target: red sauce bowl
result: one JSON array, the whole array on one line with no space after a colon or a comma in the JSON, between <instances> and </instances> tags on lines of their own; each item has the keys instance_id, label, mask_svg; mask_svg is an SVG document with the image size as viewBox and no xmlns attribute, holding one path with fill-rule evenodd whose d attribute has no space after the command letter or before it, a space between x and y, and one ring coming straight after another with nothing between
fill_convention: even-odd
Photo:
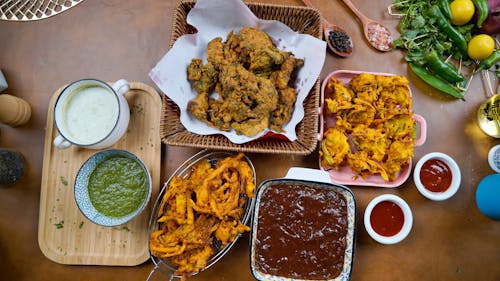
<instances>
[{"instance_id":1,"label":"red sauce bowl","mask_svg":"<svg viewBox=\"0 0 500 281\"><path fill-rule=\"evenodd\" d=\"M449 156L443 153L437 152L433 152L423 156L416 164L413 175L415 184L420 193L425 197L432 200L439 201L448 199L457 192L461 181L461 173L458 164Z\"/></svg>"},{"instance_id":2,"label":"red sauce bowl","mask_svg":"<svg viewBox=\"0 0 500 281\"><path fill-rule=\"evenodd\" d=\"M392 194L383 194L373 199L368 205L365 210L364 217L364 222L365 228L370 236L379 243L386 244L394 244L399 242L406 238L412 228L413 218L411 210L408 204L401 198Z\"/></svg>"}]
</instances>

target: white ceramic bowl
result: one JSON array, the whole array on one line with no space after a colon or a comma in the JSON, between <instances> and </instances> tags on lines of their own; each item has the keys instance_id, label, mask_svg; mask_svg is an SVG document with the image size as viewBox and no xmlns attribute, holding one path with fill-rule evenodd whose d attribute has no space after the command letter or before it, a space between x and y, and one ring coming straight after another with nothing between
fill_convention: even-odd
<instances>
[{"instance_id":1,"label":"white ceramic bowl","mask_svg":"<svg viewBox=\"0 0 500 281\"><path fill-rule=\"evenodd\" d=\"M439 201L445 200L451 197L457 192L461 182L461 173L458 164L449 156L443 153L439 152L433 152L425 155L418 161L414 169L414 173L413 175L415 184L420 193L425 197L432 200ZM452 174L452 180L450 185L446 191L442 192L435 192L431 191L424 187L421 181L420 176L420 172L422 167L424 163L431 159L437 159L442 161L446 163L450 169Z\"/></svg>"},{"instance_id":2,"label":"white ceramic bowl","mask_svg":"<svg viewBox=\"0 0 500 281\"><path fill-rule=\"evenodd\" d=\"M411 210L408 204L401 198L395 195L391 194L384 194L374 198L368 205L365 210L364 215L364 222L365 228L369 235L376 241L382 244L394 244L399 242L406 238L411 230L413 222L413 218ZM378 233L373 229L370 218L374 207L379 203L385 201L392 202L399 206L403 212L404 220L403 224L399 232L392 236L384 236Z\"/></svg>"}]
</instances>

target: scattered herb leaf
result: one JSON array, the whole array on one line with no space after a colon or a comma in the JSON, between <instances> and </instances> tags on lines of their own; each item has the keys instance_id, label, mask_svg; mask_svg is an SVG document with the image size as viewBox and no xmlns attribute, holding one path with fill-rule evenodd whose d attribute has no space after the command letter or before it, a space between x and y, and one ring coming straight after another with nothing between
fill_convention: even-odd
<instances>
[{"instance_id":1,"label":"scattered herb leaf","mask_svg":"<svg viewBox=\"0 0 500 281\"><path fill-rule=\"evenodd\" d=\"M57 229L60 229L64 227L64 221L62 220L58 223L53 224L55 225Z\"/></svg>"},{"instance_id":2,"label":"scattered herb leaf","mask_svg":"<svg viewBox=\"0 0 500 281\"><path fill-rule=\"evenodd\" d=\"M120 227L115 227L112 229L119 230L123 230L130 231L130 230L127 226L124 226Z\"/></svg>"},{"instance_id":3,"label":"scattered herb leaf","mask_svg":"<svg viewBox=\"0 0 500 281\"><path fill-rule=\"evenodd\" d=\"M67 186L68 184L68 183L67 179L63 176L61 176L60 179L63 185Z\"/></svg>"},{"instance_id":4,"label":"scattered herb leaf","mask_svg":"<svg viewBox=\"0 0 500 281\"><path fill-rule=\"evenodd\" d=\"M83 229L82 228L84 224L84 223L82 220L79 225L79 229Z\"/></svg>"}]
</instances>

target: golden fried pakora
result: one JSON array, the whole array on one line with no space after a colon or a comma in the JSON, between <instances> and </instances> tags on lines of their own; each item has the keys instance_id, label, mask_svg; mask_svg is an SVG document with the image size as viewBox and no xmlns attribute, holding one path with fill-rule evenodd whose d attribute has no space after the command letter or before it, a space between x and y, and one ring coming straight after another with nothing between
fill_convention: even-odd
<instances>
[{"instance_id":1,"label":"golden fried pakora","mask_svg":"<svg viewBox=\"0 0 500 281\"><path fill-rule=\"evenodd\" d=\"M349 152L350 148L347 136L339 128L333 127L335 128L329 128L324 134L324 139L321 144L321 148L319 152L320 157L322 166L329 167L334 169L338 169L339 165L344 162L345 158Z\"/></svg>"},{"instance_id":2,"label":"golden fried pakora","mask_svg":"<svg viewBox=\"0 0 500 281\"><path fill-rule=\"evenodd\" d=\"M360 175L364 178L368 176L368 175L379 174L384 180L389 181L389 177L386 171L380 163L376 161L369 158L368 154L364 151L357 151L347 155L347 162L352 171L356 174Z\"/></svg>"},{"instance_id":3,"label":"golden fried pakora","mask_svg":"<svg viewBox=\"0 0 500 281\"><path fill-rule=\"evenodd\" d=\"M327 91L328 95L325 99L327 107L327 113L336 116L335 128L330 128L325 132L321 147L320 155L322 166L337 170L345 161L354 173L365 177L372 174L379 174L385 181L394 181L397 174L403 166L408 164L413 154L415 135L414 123L408 81L404 76L387 76L362 73L351 79L347 87L334 77L327 82ZM347 149L353 147L352 152Z\"/></svg>"},{"instance_id":4,"label":"golden fried pakora","mask_svg":"<svg viewBox=\"0 0 500 281\"><path fill-rule=\"evenodd\" d=\"M341 110L350 109L352 106L351 100L353 99L354 93L350 88L344 86L341 81L333 77L328 81L326 88L326 92L330 95L325 101L327 105L328 113L331 114L337 114Z\"/></svg>"},{"instance_id":5,"label":"golden fried pakora","mask_svg":"<svg viewBox=\"0 0 500 281\"><path fill-rule=\"evenodd\" d=\"M173 177L163 196L159 209L157 221L160 225L159 229L151 233L150 240L150 248L153 255L166 260L177 268L176 274L184 278L204 268L209 260L217 251L214 245L215 240L223 246L233 241L240 234L251 229L240 221L245 213L243 208L248 198L254 197L254 176L253 171L240 153L236 156L222 159L213 167L209 162L199 162L191 169L186 177Z\"/></svg>"},{"instance_id":6,"label":"golden fried pakora","mask_svg":"<svg viewBox=\"0 0 500 281\"><path fill-rule=\"evenodd\" d=\"M376 129L368 127L365 125L358 125L353 129L352 134L352 140L358 150L365 151L370 158L374 160L379 162L383 161L386 155L386 152L390 145L390 141L387 137L385 133L382 129Z\"/></svg>"},{"instance_id":7,"label":"golden fried pakora","mask_svg":"<svg viewBox=\"0 0 500 281\"><path fill-rule=\"evenodd\" d=\"M208 125L224 131L234 130L237 134L241 134L251 137L256 135L267 128L277 131L283 131L283 126L291 119L297 95L296 89L290 86L291 82L296 71L303 66L303 60L294 57L292 53L279 50L274 45L268 34L256 29L247 27L242 29L236 34L230 31L225 42L219 37L210 41L207 46L207 62L204 66L200 58L193 58L187 69L188 77L197 93L197 97L188 102L188 111L196 118L204 122Z\"/></svg>"}]
</instances>

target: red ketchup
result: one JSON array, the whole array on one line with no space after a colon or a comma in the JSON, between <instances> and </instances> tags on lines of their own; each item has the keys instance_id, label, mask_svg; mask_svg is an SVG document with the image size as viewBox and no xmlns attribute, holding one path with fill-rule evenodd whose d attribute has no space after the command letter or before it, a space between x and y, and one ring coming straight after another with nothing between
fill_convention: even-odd
<instances>
[{"instance_id":1,"label":"red ketchup","mask_svg":"<svg viewBox=\"0 0 500 281\"><path fill-rule=\"evenodd\" d=\"M370 222L372 227L375 232L383 236L389 237L393 236L399 232L402 228L404 223L404 215L402 209L396 203L389 201L381 201L375 205L371 213L370 218Z\"/></svg>"},{"instance_id":2,"label":"red ketchup","mask_svg":"<svg viewBox=\"0 0 500 281\"><path fill-rule=\"evenodd\" d=\"M420 172L420 180L425 188L430 191L435 192L444 192L450 187L452 179L452 174L451 170L447 164L443 161L438 159L428 159L422 166Z\"/></svg>"}]
</instances>

